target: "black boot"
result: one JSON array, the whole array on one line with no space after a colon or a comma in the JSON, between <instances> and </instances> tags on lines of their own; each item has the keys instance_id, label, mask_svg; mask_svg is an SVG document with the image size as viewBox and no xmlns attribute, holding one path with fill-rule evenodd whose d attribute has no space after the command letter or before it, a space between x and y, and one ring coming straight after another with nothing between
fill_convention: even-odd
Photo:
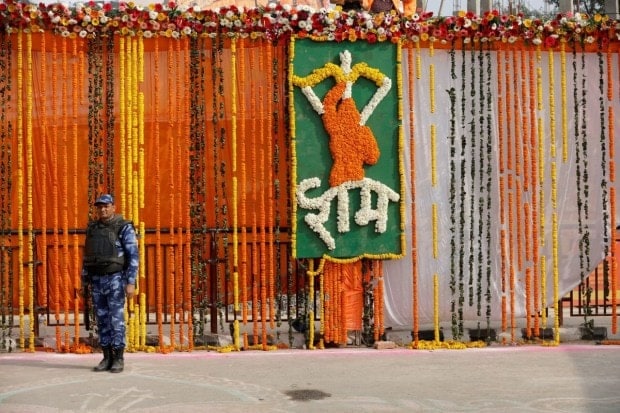
<instances>
[{"instance_id":1,"label":"black boot","mask_svg":"<svg viewBox=\"0 0 620 413\"><path fill-rule=\"evenodd\" d=\"M113 358L110 370L110 372L115 373L119 373L123 371L124 367L124 360L123 356L124 350L123 348L119 348L115 349L112 349L112 354Z\"/></svg>"},{"instance_id":2,"label":"black boot","mask_svg":"<svg viewBox=\"0 0 620 413\"><path fill-rule=\"evenodd\" d=\"M111 369L113 361L112 350L113 349L109 346L105 346L107 347L102 347L103 354L103 358L97 366L92 369L96 372L98 372L107 371Z\"/></svg>"}]
</instances>

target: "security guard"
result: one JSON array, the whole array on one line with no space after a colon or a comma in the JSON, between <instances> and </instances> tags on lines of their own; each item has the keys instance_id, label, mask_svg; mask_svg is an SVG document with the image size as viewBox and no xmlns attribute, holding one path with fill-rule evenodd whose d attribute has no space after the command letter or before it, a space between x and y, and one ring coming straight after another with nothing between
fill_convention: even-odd
<instances>
[{"instance_id":1,"label":"security guard","mask_svg":"<svg viewBox=\"0 0 620 413\"><path fill-rule=\"evenodd\" d=\"M124 220L122 216L115 214L114 198L109 194L102 194L94 203L98 213L97 219L88 225L85 243L82 276L82 284L86 289L90 283L92 291L92 299L98 327L99 340L103 353L103 358L93 371L123 372L124 367L124 351L126 344L126 328L124 314L125 298L131 303L134 294L139 262L138 244L135 229L131 221Z\"/></svg>"}]
</instances>

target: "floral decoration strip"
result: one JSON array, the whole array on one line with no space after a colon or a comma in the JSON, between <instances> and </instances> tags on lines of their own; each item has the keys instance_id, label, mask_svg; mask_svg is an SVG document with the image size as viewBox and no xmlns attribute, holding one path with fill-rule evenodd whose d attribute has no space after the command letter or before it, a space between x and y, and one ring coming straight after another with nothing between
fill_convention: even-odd
<instances>
[{"instance_id":1,"label":"floral decoration strip","mask_svg":"<svg viewBox=\"0 0 620 413\"><path fill-rule=\"evenodd\" d=\"M337 41L365 40L372 43L386 41L397 42L402 40L438 42L445 44L462 37L467 42L491 42L514 43L520 40L536 45L555 47L564 41L586 44L619 42L620 27L617 21L605 15L572 13L559 14L549 19L527 17L520 13L515 15L502 15L496 10L487 11L480 15L471 12L459 11L455 16L433 16L432 12L417 13L407 18L394 12L377 14L356 10L343 10L339 7L330 10L301 6L296 7L274 3L254 8L231 6L206 10L197 6L181 5L172 1L144 6L129 2L112 3L91 1L70 6L63 4L33 4L12 0L0 3L0 25L10 31L25 29L32 32L52 31L64 36L90 38L115 34L146 37L162 36L172 38L204 36L216 37L220 34L231 37L263 37L273 40L289 38L293 35Z\"/></svg>"}]
</instances>

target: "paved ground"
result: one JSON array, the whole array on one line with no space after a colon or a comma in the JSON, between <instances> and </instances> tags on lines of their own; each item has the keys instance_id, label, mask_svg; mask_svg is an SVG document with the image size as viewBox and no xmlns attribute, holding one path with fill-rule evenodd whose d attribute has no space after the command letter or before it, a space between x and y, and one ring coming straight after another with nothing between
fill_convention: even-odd
<instances>
[{"instance_id":1,"label":"paved ground","mask_svg":"<svg viewBox=\"0 0 620 413\"><path fill-rule=\"evenodd\" d=\"M100 354L16 353L0 353L0 412L166 412L449 412L489 412L526 413L565 412L618 413L620 409L620 346L575 342L553 347L536 345L508 346L494 345L490 347L461 350L426 350L353 348L318 350L251 351L227 353L196 351L189 353L156 354L136 353L126 355L126 370L119 374L91 372L91 368L100 361Z\"/></svg>"}]
</instances>

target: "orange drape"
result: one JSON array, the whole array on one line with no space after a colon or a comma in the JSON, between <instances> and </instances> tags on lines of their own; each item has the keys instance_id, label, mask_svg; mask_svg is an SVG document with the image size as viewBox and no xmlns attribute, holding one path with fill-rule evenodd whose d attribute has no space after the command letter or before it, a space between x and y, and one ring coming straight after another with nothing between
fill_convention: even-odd
<instances>
[{"instance_id":1,"label":"orange drape","mask_svg":"<svg viewBox=\"0 0 620 413\"><path fill-rule=\"evenodd\" d=\"M62 232L62 222L69 222L69 232L84 230L93 210L89 205L93 194L109 191L108 185L114 186L118 210L130 214L120 195L120 149L119 81L114 78L114 183L100 182L97 188L89 188L89 141L89 80L90 74L84 69L84 77L75 82L72 74L74 49L82 62L88 60L88 44L86 39L75 39L77 49L73 48L73 39L67 41L68 47L62 49L63 39L51 33L33 34L33 109L32 116L34 148L44 148L45 152L35 150L33 156L33 221L35 234L42 229L44 205L46 228L51 234ZM155 235L147 235L155 230L158 212L164 230L171 217L172 210L176 212L175 222L182 226L179 205L172 205L172 199L189 199L188 191L196 191L188 184L186 171L193 167L187 158L169 150L168 140L186 149L188 128L182 126L179 119L187 119L201 109L189 106L191 94L198 93L193 88L179 87L171 94L167 85L180 79L188 79L190 68L185 57L190 43L158 37L158 53L154 51L155 39L144 39L144 76L138 87L144 95L144 180L145 184L144 205L139 215L147 231L141 242L155 244ZM221 139L230 139L231 121L231 102L230 53L228 40L222 44L221 61L222 90L215 88L211 81L213 39L204 41L204 58L199 64L204 72L202 115L208 124L204 128L203 148L205 164L203 181L207 183L204 193L193 198L204 200L204 224L211 228L218 225L218 215L223 211L214 211L214 197L219 197L219 205L232 205L232 146ZM270 91L272 113L260 112L263 116L271 117L276 110L280 115L277 120L258 122L251 118L238 119L237 129L256 137L257 127L285 130L286 60L279 54L275 54L279 59L277 79L280 83L274 88L274 77L245 73L246 78L251 79L237 85L247 88L237 93L248 93L250 84ZM49 307L54 300L54 291L75 291L74 274L64 273L74 271L75 253L70 247L66 257L60 250L57 271L53 271L52 236L47 235L47 246L41 245L40 237L36 237L36 257L43 257L43 248L48 248L47 262L37 266L37 281L43 283L41 265L47 265L48 288L37 288L37 306ZM17 203L17 162L13 161L11 172L12 178L10 227L16 229L19 209L27 206ZM288 226L286 208L288 193L282 191L271 207L282 212L278 214L280 226ZM266 53L267 43L249 43L243 50L244 54ZM257 199L262 187L245 184L246 199ZM287 148L284 132L273 136L272 130L264 130L263 134L277 139L279 148ZM146 289L154 289L155 264L147 269ZM237 137L244 140L248 153L256 152L258 141L244 136ZM7 121L15 125L17 99L12 98ZM68 162L66 176L60 179L64 171L63 156L70 160L77 149L78 165ZM118 74L119 58L119 44L116 38L114 53L114 73ZM279 182L287 182L288 169L280 166L277 170ZM156 200L157 192L152 189L157 175L162 195ZM12 148L17 148L18 136L14 127ZM214 168L214 147L218 147L217 161L221 164ZM65 70L62 64L63 49L67 50ZM169 59L181 61L170 70ZM154 305L155 295L148 295L148 305ZM45 53L45 71L41 70L42 53ZM155 130L160 135L160 145L156 145ZM60 194L55 207L52 193ZM13 76L17 79L16 64L12 64ZM155 79L159 80L159 93L154 85ZM246 226L252 223L240 221L238 226ZM83 246L83 235L79 235L79 245ZM229 295L225 300L232 301L232 287ZM46 203L41 199L46 187ZM18 304L16 288L13 303ZM273 160L284 165L284 158ZM10 241L15 246L17 239L15 235ZM60 199L64 192L68 195L66 200ZM58 144L54 145L52 140L56 135ZM62 283L59 289L54 288L55 283ZM65 104L61 95L66 90ZM248 163L260 161L247 158ZM246 165L247 170L252 170L253 165ZM16 48L11 59L16 59ZM233 222L228 215L228 226ZM75 133L78 138L76 142L72 138Z\"/></svg>"}]
</instances>

